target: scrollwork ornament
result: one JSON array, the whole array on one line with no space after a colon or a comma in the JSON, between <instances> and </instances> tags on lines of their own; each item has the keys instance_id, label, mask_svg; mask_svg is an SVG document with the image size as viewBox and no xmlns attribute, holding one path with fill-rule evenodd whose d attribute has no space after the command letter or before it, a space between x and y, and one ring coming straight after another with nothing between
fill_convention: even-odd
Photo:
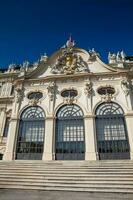
<instances>
[{"instance_id":1,"label":"scrollwork ornament","mask_svg":"<svg viewBox=\"0 0 133 200\"><path fill-rule=\"evenodd\" d=\"M64 102L67 104L73 104L76 99L74 98L76 97L66 97L65 99L64 97Z\"/></svg>"},{"instance_id":2,"label":"scrollwork ornament","mask_svg":"<svg viewBox=\"0 0 133 200\"><path fill-rule=\"evenodd\" d=\"M105 94L107 95L102 95L101 99L102 97L102 101L107 102L111 102L114 97L112 94Z\"/></svg>"},{"instance_id":3,"label":"scrollwork ornament","mask_svg":"<svg viewBox=\"0 0 133 200\"><path fill-rule=\"evenodd\" d=\"M36 106L39 101L40 100L33 98L35 99L31 99L29 102L30 105L35 106Z\"/></svg>"}]
</instances>

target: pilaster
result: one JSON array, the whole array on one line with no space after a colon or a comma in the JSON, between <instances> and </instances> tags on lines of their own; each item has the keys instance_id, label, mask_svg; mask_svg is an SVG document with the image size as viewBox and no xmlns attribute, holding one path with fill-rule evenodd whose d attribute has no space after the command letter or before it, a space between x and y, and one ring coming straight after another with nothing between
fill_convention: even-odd
<instances>
[{"instance_id":1,"label":"pilaster","mask_svg":"<svg viewBox=\"0 0 133 200\"><path fill-rule=\"evenodd\" d=\"M126 123L127 127L127 132L129 141L130 149L130 157L132 161L133 159L133 113L127 113L125 116Z\"/></svg>"},{"instance_id":2,"label":"pilaster","mask_svg":"<svg viewBox=\"0 0 133 200\"><path fill-rule=\"evenodd\" d=\"M86 149L85 156L85 160L97 160L96 144L95 136L94 121L94 116L90 115L86 116L85 116L84 120L85 124L85 143Z\"/></svg>"},{"instance_id":3,"label":"pilaster","mask_svg":"<svg viewBox=\"0 0 133 200\"><path fill-rule=\"evenodd\" d=\"M44 146L44 150L42 160L51 160L55 159L53 157L53 152L52 154L53 148L53 136L54 122L54 118L51 116L47 117L46 116L45 123L45 135Z\"/></svg>"},{"instance_id":4,"label":"pilaster","mask_svg":"<svg viewBox=\"0 0 133 200\"><path fill-rule=\"evenodd\" d=\"M14 146L16 139L16 133L18 121L18 119L14 118L12 118L10 122L9 128L9 132L7 141L6 150L4 155L3 160L13 160L15 157L15 150Z\"/></svg>"}]
</instances>

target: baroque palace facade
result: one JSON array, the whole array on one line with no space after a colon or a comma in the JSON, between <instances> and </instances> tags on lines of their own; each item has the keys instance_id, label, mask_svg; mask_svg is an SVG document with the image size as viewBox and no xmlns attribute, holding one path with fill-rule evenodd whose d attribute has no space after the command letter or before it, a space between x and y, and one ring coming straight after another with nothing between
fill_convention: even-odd
<instances>
[{"instance_id":1,"label":"baroque palace facade","mask_svg":"<svg viewBox=\"0 0 133 200\"><path fill-rule=\"evenodd\" d=\"M108 53L109 65L102 62L98 53L93 49L88 51L76 47L74 43L70 38L64 46L55 52L52 56L48 57L44 54L38 62L32 64L25 62L21 65L10 64L8 69L0 72L0 159L7 160L84 160L123 159L133 159L133 57L126 56L123 51L116 54Z\"/></svg>"}]
</instances>

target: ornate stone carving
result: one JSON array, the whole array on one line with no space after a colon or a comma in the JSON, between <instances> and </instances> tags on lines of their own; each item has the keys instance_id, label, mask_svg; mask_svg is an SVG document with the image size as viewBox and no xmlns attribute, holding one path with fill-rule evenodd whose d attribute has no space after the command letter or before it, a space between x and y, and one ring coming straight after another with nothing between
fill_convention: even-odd
<instances>
[{"instance_id":1,"label":"ornate stone carving","mask_svg":"<svg viewBox=\"0 0 133 200\"><path fill-rule=\"evenodd\" d=\"M90 57L89 60L95 60L97 55L99 58L100 56L100 54L96 52L94 48L91 49L90 48L88 52Z\"/></svg>"},{"instance_id":2,"label":"ornate stone carving","mask_svg":"<svg viewBox=\"0 0 133 200\"><path fill-rule=\"evenodd\" d=\"M84 91L86 96L90 97L91 96L93 91L92 86L92 84L90 80L86 83Z\"/></svg>"},{"instance_id":3,"label":"ornate stone carving","mask_svg":"<svg viewBox=\"0 0 133 200\"><path fill-rule=\"evenodd\" d=\"M47 62L48 58L47 54L46 53L43 55L41 55L41 57L40 61L42 61Z\"/></svg>"},{"instance_id":4,"label":"ornate stone carving","mask_svg":"<svg viewBox=\"0 0 133 200\"><path fill-rule=\"evenodd\" d=\"M56 88L56 85L54 81L52 82L50 82L47 88L49 97L52 102L54 99L55 92Z\"/></svg>"},{"instance_id":5,"label":"ornate stone carving","mask_svg":"<svg viewBox=\"0 0 133 200\"><path fill-rule=\"evenodd\" d=\"M27 71L30 64L28 61L24 61L20 69L20 72L24 72Z\"/></svg>"},{"instance_id":6,"label":"ornate stone carving","mask_svg":"<svg viewBox=\"0 0 133 200\"><path fill-rule=\"evenodd\" d=\"M29 92L27 96L27 97L29 100L29 104L33 106L37 105L38 102L41 102L41 99L44 97L42 92L39 90L36 90Z\"/></svg>"},{"instance_id":7,"label":"ornate stone carving","mask_svg":"<svg viewBox=\"0 0 133 200\"><path fill-rule=\"evenodd\" d=\"M88 71L87 63L84 62L81 56L76 54L73 49L74 45L72 42L73 41L68 41L65 47L63 47L61 54L57 59L56 62L52 68L51 72L53 73L57 73L72 74L76 72L81 72Z\"/></svg>"},{"instance_id":8,"label":"ornate stone carving","mask_svg":"<svg viewBox=\"0 0 133 200\"><path fill-rule=\"evenodd\" d=\"M111 94L105 94L107 95L102 95L101 97L102 101L109 102L111 102L113 100L114 96Z\"/></svg>"},{"instance_id":9,"label":"ornate stone carving","mask_svg":"<svg viewBox=\"0 0 133 200\"><path fill-rule=\"evenodd\" d=\"M64 99L64 103L69 104L75 103L73 102L77 100L76 99L75 97L65 97Z\"/></svg>"},{"instance_id":10,"label":"ornate stone carving","mask_svg":"<svg viewBox=\"0 0 133 200\"><path fill-rule=\"evenodd\" d=\"M31 99L29 102L30 105L32 106L36 106L39 101L38 99Z\"/></svg>"},{"instance_id":11,"label":"ornate stone carving","mask_svg":"<svg viewBox=\"0 0 133 200\"><path fill-rule=\"evenodd\" d=\"M17 104L20 100L21 102L21 100L23 97L24 92L22 86L23 85L19 85L17 86L16 86L14 91L15 93L15 97Z\"/></svg>"},{"instance_id":12,"label":"ornate stone carving","mask_svg":"<svg viewBox=\"0 0 133 200\"><path fill-rule=\"evenodd\" d=\"M61 91L61 95L63 98L64 103L69 104L75 103L73 102L78 100L77 99L78 93L76 89L72 87L68 88L63 89L62 93Z\"/></svg>"},{"instance_id":13,"label":"ornate stone carving","mask_svg":"<svg viewBox=\"0 0 133 200\"><path fill-rule=\"evenodd\" d=\"M112 55L109 51L108 58L109 64L118 63L123 63L125 60L126 55L123 50L120 52L118 50L117 54L113 53ZM120 66L123 67L123 65Z\"/></svg>"},{"instance_id":14,"label":"ornate stone carving","mask_svg":"<svg viewBox=\"0 0 133 200\"><path fill-rule=\"evenodd\" d=\"M115 88L113 86L109 85L104 85L99 87L98 87L97 91L100 96L101 96L101 100L106 102L110 102L111 101L115 98L117 93L116 92Z\"/></svg>"},{"instance_id":15,"label":"ornate stone carving","mask_svg":"<svg viewBox=\"0 0 133 200\"><path fill-rule=\"evenodd\" d=\"M121 87L126 96L128 96L129 92L130 92L131 86L127 78L126 77L122 79L121 83Z\"/></svg>"},{"instance_id":16,"label":"ornate stone carving","mask_svg":"<svg viewBox=\"0 0 133 200\"><path fill-rule=\"evenodd\" d=\"M10 64L8 68L8 72L14 72L16 67L16 64Z\"/></svg>"}]
</instances>

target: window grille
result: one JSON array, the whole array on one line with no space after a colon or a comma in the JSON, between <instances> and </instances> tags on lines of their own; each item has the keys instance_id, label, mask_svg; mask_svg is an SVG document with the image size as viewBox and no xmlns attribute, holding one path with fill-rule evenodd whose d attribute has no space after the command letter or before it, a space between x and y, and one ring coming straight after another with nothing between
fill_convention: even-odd
<instances>
[{"instance_id":1,"label":"window grille","mask_svg":"<svg viewBox=\"0 0 133 200\"><path fill-rule=\"evenodd\" d=\"M33 106L28 108L22 113L20 121L18 137L17 143L16 154L16 159L33 159L31 160L38 159L36 160L42 159L43 148L44 142L44 132L45 132L44 128L45 116L43 111L40 107L36 106Z\"/></svg>"},{"instance_id":2,"label":"window grille","mask_svg":"<svg viewBox=\"0 0 133 200\"><path fill-rule=\"evenodd\" d=\"M85 147L85 141L84 126L83 113L80 107L76 105L72 104L68 105L66 105L60 108L57 114L56 119L56 137L55 135L56 141L56 159L59 160L82 160L84 159Z\"/></svg>"},{"instance_id":3,"label":"window grille","mask_svg":"<svg viewBox=\"0 0 133 200\"><path fill-rule=\"evenodd\" d=\"M96 111L96 128L97 142L97 146L100 160L101 159L124 159L129 158L129 146L127 132L126 127L123 110L122 109L118 104L111 102L109 103L104 103L99 106Z\"/></svg>"}]
</instances>

